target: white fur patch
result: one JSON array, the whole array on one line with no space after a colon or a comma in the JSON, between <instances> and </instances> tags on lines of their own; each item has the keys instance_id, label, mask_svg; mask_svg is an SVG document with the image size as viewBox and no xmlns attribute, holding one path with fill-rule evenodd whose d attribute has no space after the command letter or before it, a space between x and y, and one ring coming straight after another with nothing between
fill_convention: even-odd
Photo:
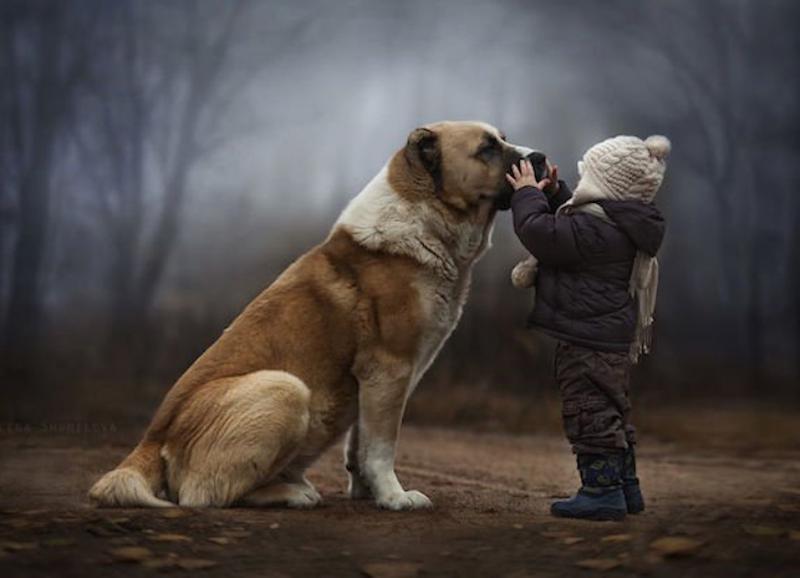
<instances>
[{"instance_id":1,"label":"white fur patch","mask_svg":"<svg viewBox=\"0 0 800 578\"><path fill-rule=\"evenodd\" d=\"M534 152L536 152L532 149L528 147L517 145L512 145L515 148L518 153L525 157Z\"/></svg>"},{"instance_id":2,"label":"white fur patch","mask_svg":"<svg viewBox=\"0 0 800 578\"><path fill-rule=\"evenodd\" d=\"M336 224L349 232L356 242L370 249L386 251L390 253L409 256L426 266L433 268L448 277L456 277L458 272L449 251L440 238L432 234L436 227L434 223L442 219L423 203L412 203L396 193L388 181L388 164L377 174L349 204L340 216Z\"/></svg>"}]
</instances>

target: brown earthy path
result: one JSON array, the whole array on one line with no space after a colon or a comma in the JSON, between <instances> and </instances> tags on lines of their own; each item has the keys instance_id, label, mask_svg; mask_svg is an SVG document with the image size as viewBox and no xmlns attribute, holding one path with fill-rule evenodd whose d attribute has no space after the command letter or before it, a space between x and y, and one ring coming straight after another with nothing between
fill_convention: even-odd
<instances>
[{"instance_id":1,"label":"brown earthy path","mask_svg":"<svg viewBox=\"0 0 800 578\"><path fill-rule=\"evenodd\" d=\"M0 576L142 576L163 573L180 576L360 576L389 577L412 576L679 576L683 577L800 576L800 455L794 452L734 454L721 450L686 453L669 446L651 444L642 448L639 465L648 500L648 512L621 523L590 523L552 519L547 512L551 498L567 494L576 484L572 458L562 440L550 437L484 434L406 427L403 431L398 472L405 486L426 492L437 506L433 512L397 513L378 511L368 502L353 503L344 497L345 479L337 447L323 457L309 476L327 499L324 506L312 511L266 510L96 510L87 505L83 495L93 479L123 457L137 433L117 432L113 435L3 431L0 444Z\"/></svg>"}]
</instances>

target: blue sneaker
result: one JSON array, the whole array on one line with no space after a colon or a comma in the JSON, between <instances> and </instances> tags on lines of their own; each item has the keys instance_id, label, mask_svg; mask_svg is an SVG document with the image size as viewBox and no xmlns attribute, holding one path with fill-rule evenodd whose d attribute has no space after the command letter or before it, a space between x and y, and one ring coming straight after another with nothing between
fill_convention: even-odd
<instances>
[{"instance_id":1,"label":"blue sneaker","mask_svg":"<svg viewBox=\"0 0 800 578\"><path fill-rule=\"evenodd\" d=\"M574 497L568 500L554 502L551 506L551 512L553 516L593 520L623 520L627 512L627 508L622 485L621 473L622 469L622 454L603 455L599 454L579 454L577 460L582 483L582 487Z\"/></svg>"},{"instance_id":2,"label":"blue sneaker","mask_svg":"<svg viewBox=\"0 0 800 578\"><path fill-rule=\"evenodd\" d=\"M636 472L636 467L635 452L633 446L629 446L625 453L623 458L622 481L623 490L628 514L637 514L642 512L645 508L645 504Z\"/></svg>"}]
</instances>

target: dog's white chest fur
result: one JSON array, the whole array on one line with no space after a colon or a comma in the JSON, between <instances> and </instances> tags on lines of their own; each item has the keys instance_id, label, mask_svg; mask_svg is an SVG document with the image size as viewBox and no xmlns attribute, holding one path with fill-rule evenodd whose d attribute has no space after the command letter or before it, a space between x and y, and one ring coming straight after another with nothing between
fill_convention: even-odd
<instances>
[{"instance_id":1,"label":"dog's white chest fur","mask_svg":"<svg viewBox=\"0 0 800 578\"><path fill-rule=\"evenodd\" d=\"M385 166L343 212L337 223L351 234L355 241L368 248L411 257L424 266L413 283L419 294L423 325L409 395L435 358L444 343L458 323L467 297L473 265L489 247L492 228L492 218L488 216L475 222L454 223L445 221L441 214L426 203L412 203L394 191L387 179L388 170Z\"/></svg>"}]
</instances>

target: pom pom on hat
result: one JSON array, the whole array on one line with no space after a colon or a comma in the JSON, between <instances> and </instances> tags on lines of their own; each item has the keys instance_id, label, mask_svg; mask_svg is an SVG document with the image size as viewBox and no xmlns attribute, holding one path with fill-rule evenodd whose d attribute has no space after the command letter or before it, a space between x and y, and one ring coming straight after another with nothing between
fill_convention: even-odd
<instances>
[{"instance_id":1,"label":"pom pom on hat","mask_svg":"<svg viewBox=\"0 0 800 578\"><path fill-rule=\"evenodd\" d=\"M644 142L646 147L654 158L661 160L665 159L671 151L671 142L667 137L660 135L651 135Z\"/></svg>"}]
</instances>

